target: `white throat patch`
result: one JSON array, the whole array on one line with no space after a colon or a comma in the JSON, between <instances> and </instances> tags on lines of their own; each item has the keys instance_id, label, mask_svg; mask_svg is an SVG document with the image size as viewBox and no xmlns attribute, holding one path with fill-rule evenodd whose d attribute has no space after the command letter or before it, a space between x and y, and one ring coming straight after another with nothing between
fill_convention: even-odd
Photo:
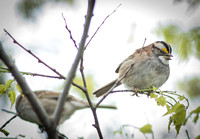
<instances>
[{"instance_id":1,"label":"white throat patch","mask_svg":"<svg viewBox=\"0 0 200 139\"><path fill-rule=\"evenodd\" d=\"M169 65L169 60L165 59L165 57L163 56L158 56L159 60L165 65Z\"/></svg>"}]
</instances>

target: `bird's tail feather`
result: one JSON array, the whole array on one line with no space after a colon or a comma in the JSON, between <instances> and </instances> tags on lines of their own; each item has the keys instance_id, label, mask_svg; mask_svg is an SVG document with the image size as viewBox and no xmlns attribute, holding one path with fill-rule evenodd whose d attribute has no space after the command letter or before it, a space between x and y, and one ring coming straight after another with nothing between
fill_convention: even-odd
<instances>
[{"instance_id":1,"label":"bird's tail feather","mask_svg":"<svg viewBox=\"0 0 200 139\"><path fill-rule=\"evenodd\" d=\"M118 79L117 79L113 81L104 86L93 93L95 95L97 96L95 97L99 97L103 95L109 91L109 89L111 89L115 83L116 83ZM116 85L115 87L119 86L121 83L120 82L117 84Z\"/></svg>"}]
</instances>

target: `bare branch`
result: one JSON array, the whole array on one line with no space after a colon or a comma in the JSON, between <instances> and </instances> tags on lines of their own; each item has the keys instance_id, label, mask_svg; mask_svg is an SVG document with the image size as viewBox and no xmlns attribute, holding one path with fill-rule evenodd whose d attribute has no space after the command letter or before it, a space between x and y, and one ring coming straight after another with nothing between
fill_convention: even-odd
<instances>
[{"instance_id":1,"label":"bare branch","mask_svg":"<svg viewBox=\"0 0 200 139\"><path fill-rule=\"evenodd\" d=\"M49 78L60 79L64 79L62 77L58 76L54 76L41 74L36 73L24 72L20 72L24 75L37 76L42 77Z\"/></svg>"},{"instance_id":2,"label":"bare branch","mask_svg":"<svg viewBox=\"0 0 200 139\"><path fill-rule=\"evenodd\" d=\"M89 44L94 37L97 33L98 31L104 23L112 14L116 12L116 10L123 4L119 4L115 9L113 12L106 16L104 20L103 21L99 26L90 39L86 45L85 48L86 49Z\"/></svg>"},{"instance_id":3,"label":"bare branch","mask_svg":"<svg viewBox=\"0 0 200 139\"><path fill-rule=\"evenodd\" d=\"M144 48L145 43L146 41L146 37L143 44L143 46L140 51L140 55L141 55Z\"/></svg>"},{"instance_id":4,"label":"bare branch","mask_svg":"<svg viewBox=\"0 0 200 139\"><path fill-rule=\"evenodd\" d=\"M95 0L89 0L88 3L88 8L85 22L84 27L83 35L82 36L77 54L73 64L71 68L67 78L66 81L62 95L59 98L57 106L56 104L56 109L55 109L53 117L56 122L57 124L59 120L61 115L60 115L64 105L65 99L69 91L69 89L74 77L77 70L78 65L83 54L84 50L85 42L87 38L90 24L91 19L93 15L93 11L95 3Z\"/></svg>"},{"instance_id":5,"label":"bare branch","mask_svg":"<svg viewBox=\"0 0 200 139\"><path fill-rule=\"evenodd\" d=\"M96 111L96 108L93 104L89 96L89 94L87 90L87 86L84 73L83 58L81 58L80 66L80 70L84 86L84 87L86 90L84 93L86 97L90 107L92 111L95 122L96 123L92 125L96 128L100 138L103 138L100 127Z\"/></svg>"},{"instance_id":6,"label":"bare branch","mask_svg":"<svg viewBox=\"0 0 200 139\"><path fill-rule=\"evenodd\" d=\"M83 61L83 57L81 58L80 67L80 71L83 82L84 87L87 89L86 78L85 80L84 70Z\"/></svg>"},{"instance_id":7,"label":"bare branch","mask_svg":"<svg viewBox=\"0 0 200 139\"><path fill-rule=\"evenodd\" d=\"M34 93L32 92L27 83L18 70L13 61L11 61L9 57L4 50L2 45L0 41L0 57L2 60L6 65L11 72L12 74L16 79L16 80L20 86L24 95L27 97L31 105L39 118L41 122L46 128L50 128L51 127L51 123L50 122L47 114L39 101Z\"/></svg>"},{"instance_id":8,"label":"bare branch","mask_svg":"<svg viewBox=\"0 0 200 139\"><path fill-rule=\"evenodd\" d=\"M62 12L62 16L63 18L65 23L65 27L69 33L70 37L70 38L73 42L75 47L78 49L76 42L72 35L71 30L68 28L66 20Z\"/></svg>"},{"instance_id":9,"label":"bare branch","mask_svg":"<svg viewBox=\"0 0 200 139\"><path fill-rule=\"evenodd\" d=\"M7 123L8 124L20 114L23 110L18 112L18 113L11 112L3 109L1 110L4 111L8 113L14 114L16 114L12 117L7 121L5 121L7 122L3 124L0 128L0 129L4 129L2 128L6 127Z\"/></svg>"},{"instance_id":10,"label":"bare branch","mask_svg":"<svg viewBox=\"0 0 200 139\"><path fill-rule=\"evenodd\" d=\"M20 73L24 75L35 76L43 77L50 78L62 79L64 79L59 76L54 76L41 74L28 72L24 72L20 71ZM8 68L5 68L0 66L0 72L9 73L11 73Z\"/></svg>"},{"instance_id":11,"label":"bare branch","mask_svg":"<svg viewBox=\"0 0 200 139\"><path fill-rule=\"evenodd\" d=\"M51 70L58 75L59 75L59 79L64 79L65 80L66 79L65 76L64 76L57 71L57 70L53 68L48 65L38 57L34 54L30 51L32 50L28 50L19 43L18 43L14 37L6 30L4 28L4 30L13 41L15 43L23 49L30 54L40 62L38 63L41 63ZM78 88L83 91L84 91L86 90L82 87L73 82L72 81L72 85Z\"/></svg>"},{"instance_id":12,"label":"bare branch","mask_svg":"<svg viewBox=\"0 0 200 139\"><path fill-rule=\"evenodd\" d=\"M96 111L97 108L100 103L95 106L93 104L90 99L87 89L87 86L84 73L83 58L83 57L82 55L80 66L80 70L84 86L86 90L85 92L84 92L90 107L92 111L95 122L96 123L92 125L96 128L99 135L99 138L102 139L103 139L103 135L102 135L98 119ZM121 7L121 3L114 11L105 18L101 24L97 29L86 45L85 48L86 49L89 44L96 34L100 28L104 23L107 19L107 18L113 14L120 5Z\"/></svg>"},{"instance_id":13,"label":"bare branch","mask_svg":"<svg viewBox=\"0 0 200 139\"><path fill-rule=\"evenodd\" d=\"M15 43L19 46L24 50L30 54L35 58L37 59L39 63L41 63L51 70L62 78L64 79L66 78L55 69L51 67L48 65L37 56L33 53L32 52L32 51L27 49L15 40L13 36L5 29L4 30L8 35L9 36L12 38L13 42L14 43Z\"/></svg>"},{"instance_id":14,"label":"bare branch","mask_svg":"<svg viewBox=\"0 0 200 139\"><path fill-rule=\"evenodd\" d=\"M4 109L0 109L3 111L10 114L15 114L17 113Z\"/></svg>"},{"instance_id":15,"label":"bare branch","mask_svg":"<svg viewBox=\"0 0 200 139\"><path fill-rule=\"evenodd\" d=\"M80 58L80 70L79 68L81 75L84 87L85 90L82 90L84 93L90 106L94 117L95 123L93 126L96 128L99 135L99 138L101 139L103 138L99 124L96 112L96 107L93 106L93 104L90 99L87 88L87 85L84 73L83 58L83 51L82 54ZM91 18L93 11L92 4L93 2L93 7L95 2L96 1L89 1L88 6L88 13L87 11L86 21L84 29L85 32L85 30L87 23L87 19ZM76 43L72 36L71 32L67 26L66 20L65 19L63 15L62 15L65 22L65 26L68 31L70 35L70 40L71 38L74 43L74 44L77 49ZM84 41L84 43L85 43L87 36L87 34L84 35L84 32L83 34L81 42ZM84 52L84 45L82 45L83 50ZM90 41L91 41L94 36L93 34L93 36ZM80 47L79 47L80 49L82 42L81 44L80 42ZM85 39L83 39L84 36ZM87 46L89 44L88 42Z\"/></svg>"},{"instance_id":16,"label":"bare branch","mask_svg":"<svg viewBox=\"0 0 200 139\"><path fill-rule=\"evenodd\" d=\"M147 39L145 37L143 45L143 48L145 44Z\"/></svg>"}]
</instances>

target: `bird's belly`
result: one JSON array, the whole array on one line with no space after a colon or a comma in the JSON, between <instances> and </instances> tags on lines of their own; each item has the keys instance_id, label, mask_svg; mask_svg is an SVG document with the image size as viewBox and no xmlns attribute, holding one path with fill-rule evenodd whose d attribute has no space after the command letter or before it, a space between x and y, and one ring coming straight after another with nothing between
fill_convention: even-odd
<instances>
[{"instance_id":1,"label":"bird's belly","mask_svg":"<svg viewBox=\"0 0 200 139\"><path fill-rule=\"evenodd\" d=\"M153 87L153 86L158 87L162 86L165 83L169 76L169 72L165 71L167 70L162 70L162 72L154 68L150 68L151 69L150 71L149 68L144 70L143 71L142 73L141 70L135 71L130 71L130 72L122 81L123 84L129 88L132 88L145 89Z\"/></svg>"}]
</instances>

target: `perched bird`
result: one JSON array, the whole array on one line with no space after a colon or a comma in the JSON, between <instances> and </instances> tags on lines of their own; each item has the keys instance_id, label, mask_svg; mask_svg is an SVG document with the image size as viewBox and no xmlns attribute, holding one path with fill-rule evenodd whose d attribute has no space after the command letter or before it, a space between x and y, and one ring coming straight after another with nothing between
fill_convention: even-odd
<instances>
[{"instance_id":1,"label":"perched bird","mask_svg":"<svg viewBox=\"0 0 200 139\"><path fill-rule=\"evenodd\" d=\"M23 119L24 120L41 125L41 123L39 119L36 114L32 108L32 107L25 96L19 95L17 98L15 107L17 112L19 112L19 117ZM82 109L90 107L89 106L87 102L84 102L74 97L75 96L68 95L66 98L66 99L59 123L60 124L61 124L66 120L77 110ZM34 92L40 101L49 116L52 115L56 106L60 93L56 92L46 91L36 91ZM106 106L101 105L97 108L105 108L116 109L116 107L115 106L111 106L105 105Z\"/></svg>"},{"instance_id":2,"label":"perched bird","mask_svg":"<svg viewBox=\"0 0 200 139\"><path fill-rule=\"evenodd\" d=\"M170 45L163 41L157 41L144 47L138 49L131 55L122 62L118 67L115 72L120 74L119 75L117 79L116 79L99 89L93 93L96 97L100 97L106 93L116 84L115 88L116 87L122 84L124 84L127 88L135 90L140 89L145 89L153 87L153 86L158 87L162 86L167 80L170 74L169 61L170 59L171 61L172 53L172 49Z\"/></svg>"}]
</instances>

